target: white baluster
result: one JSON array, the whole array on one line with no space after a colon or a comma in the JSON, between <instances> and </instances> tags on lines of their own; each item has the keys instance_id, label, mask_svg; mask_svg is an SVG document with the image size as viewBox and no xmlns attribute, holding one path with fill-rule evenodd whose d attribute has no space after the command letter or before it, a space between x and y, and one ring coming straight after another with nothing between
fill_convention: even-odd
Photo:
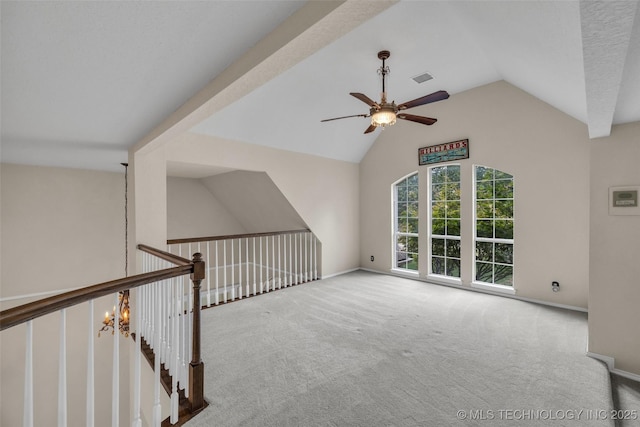
<instances>
[{"instance_id":1,"label":"white baluster","mask_svg":"<svg viewBox=\"0 0 640 427\"><path fill-rule=\"evenodd\" d=\"M275 269L276 261L276 256L275 243L276 237L274 236L276 235L272 236L272 268L271 272L272 284L272 290L275 290L276 280L276 267Z\"/></svg>"},{"instance_id":2,"label":"white baluster","mask_svg":"<svg viewBox=\"0 0 640 427\"><path fill-rule=\"evenodd\" d=\"M236 294L235 289L236 291L235 276L235 254L234 243L234 239L231 239L231 282L232 290L231 288L232 296L232 300L236 300Z\"/></svg>"},{"instance_id":3,"label":"white baluster","mask_svg":"<svg viewBox=\"0 0 640 427\"><path fill-rule=\"evenodd\" d=\"M95 379L94 371L94 333L95 335L94 326L94 300L90 300L88 303L88 340L87 363L87 369L86 376L87 380L86 391L86 418L85 423L87 427L93 427L95 423L95 384L94 377Z\"/></svg>"},{"instance_id":4,"label":"white baluster","mask_svg":"<svg viewBox=\"0 0 640 427\"><path fill-rule=\"evenodd\" d=\"M239 276L238 283L238 299L242 299L243 294L242 281L242 243L241 239L238 239L238 272Z\"/></svg>"},{"instance_id":5,"label":"white baluster","mask_svg":"<svg viewBox=\"0 0 640 427\"><path fill-rule=\"evenodd\" d=\"M142 336L140 335L142 318L141 310L143 303L142 301L144 292L143 288L147 286L137 287L135 294L135 322L136 334L135 347L134 362L133 385L134 389L133 404L133 414L132 427L142 427L141 412L140 404L141 398L141 347Z\"/></svg>"},{"instance_id":6,"label":"white baluster","mask_svg":"<svg viewBox=\"0 0 640 427\"><path fill-rule=\"evenodd\" d=\"M263 292L263 276L262 272L263 268L262 263L262 236L260 236L259 239L259 247L260 263L259 267L260 267L259 275L260 289L260 294L264 293Z\"/></svg>"},{"instance_id":7,"label":"white baluster","mask_svg":"<svg viewBox=\"0 0 640 427\"><path fill-rule=\"evenodd\" d=\"M283 265L282 269L284 274L284 286L286 287L288 286L287 273L287 235L283 235L283 249L282 253L283 259Z\"/></svg>"},{"instance_id":8,"label":"white baluster","mask_svg":"<svg viewBox=\"0 0 640 427\"><path fill-rule=\"evenodd\" d=\"M159 352L155 350L154 365L154 403L152 411L152 425L155 427L159 427L161 423L160 383L160 361ZM158 327L160 323L160 310L156 308L154 311L154 322L155 326L154 331L154 342L159 343L161 338L160 335L160 328ZM159 301L159 283L154 283L156 307Z\"/></svg>"},{"instance_id":9,"label":"white baluster","mask_svg":"<svg viewBox=\"0 0 640 427\"><path fill-rule=\"evenodd\" d=\"M282 285L282 280L281 259L281 235L278 235L278 289L281 289Z\"/></svg>"},{"instance_id":10,"label":"white baluster","mask_svg":"<svg viewBox=\"0 0 640 427\"><path fill-rule=\"evenodd\" d=\"M305 274L304 279L305 282L309 280L309 276L308 271L309 273L308 266L308 233L304 233L304 271L305 269L304 276Z\"/></svg>"},{"instance_id":11,"label":"white baluster","mask_svg":"<svg viewBox=\"0 0 640 427\"><path fill-rule=\"evenodd\" d=\"M178 409L179 403L177 387L178 381L178 323L177 321L180 308L179 307L178 289L179 287L176 280L172 280L170 290L172 297L169 298L172 309L170 311L171 315L172 333L172 351L169 366L171 371L172 381L171 408L170 423L175 424L178 420Z\"/></svg>"},{"instance_id":12,"label":"white baluster","mask_svg":"<svg viewBox=\"0 0 640 427\"><path fill-rule=\"evenodd\" d=\"M253 242L252 249L253 269L253 295L255 296L257 292L256 285L256 242L255 237L252 238Z\"/></svg>"},{"instance_id":13,"label":"white baluster","mask_svg":"<svg viewBox=\"0 0 640 427\"><path fill-rule=\"evenodd\" d=\"M218 242L216 239L215 244L215 275L216 273L215 282L215 305L219 305L219 283L218 252Z\"/></svg>"},{"instance_id":14,"label":"white baluster","mask_svg":"<svg viewBox=\"0 0 640 427\"><path fill-rule=\"evenodd\" d=\"M227 241L223 239L223 267L224 271L223 278L223 287L224 285L223 298L224 302L227 302L227 257L226 253Z\"/></svg>"},{"instance_id":15,"label":"white baluster","mask_svg":"<svg viewBox=\"0 0 640 427\"><path fill-rule=\"evenodd\" d=\"M289 286L294 285L293 276L293 252L294 254L292 243L292 234L289 234Z\"/></svg>"},{"instance_id":16,"label":"white baluster","mask_svg":"<svg viewBox=\"0 0 640 427\"><path fill-rule=\"evenodd\" d=\"M58 427L65 427L67 424L67 386L66 363L66 309L62 309L60 312L60 330L59 353L58 397Z\"/></svg>"},{"instance_id":17,"label":"white baluster","mask_svg":"<svg viewBox=\"0 0 640 427\"><path fill-rule=\"evenodd\" d=\"M269 284L270 284L269 262L269 236L265 236L265 250L266 256L265 261L266 271L265 269L266 276L265 280L266 286L266 291L269 292L270 288Z\"/></svg>"},{"instance_id":18,"label":"white baluster","mask_svg":"<svg viewBox=\"0 0 640 427\"><path fill-rule=\"evenodd\" d=\"M112 427L118 427L119 423L119 348L119 320L118 293L115 294L114 317L113 331L114 341L113 349L112 388Z\"/></svg>"},{"instance_id":19,"label":"white baluster","mask_svg":"<svg viewBox=\"0 0 640 427\"><path fill-rule=\"evenodd\" d=\"M211 272L210 255L210 243L211 242L207 241L206 246L207 248L206 267L208 269L207 276L207 307L211 307L211 277L210 270Z\"/></svg>"},{"instance_id":20,"label":"white baluster","mask_svg":"<svg viewBox=\"0 0 640 427\"><path fill-rule=\"evenodd\" d=\"M294 234L294 247L295 245L294 251L294 255L295 269L294 273L295 279L295 283L297 284L299 283L298 268L298 234Z\"/></svg>"},{"instance_id":21,"label":"white baluster","mask_svg":"<svg viewBox=\"0 0 640 427\"><path fill-rule=\"evenodd\" d=\"M245 263L246 283L246 287L245 296L248 297L250 296L249 284L250 280L249 271L249 239L245 237Z\"/></svg>"},{"instance_id":22,"label":"white baluster","mask_svg":"<svg viewBox=\"0 0 640 427\"><path fill-rule=\"evenodd\" d=\"M26 337L25 360L25 376L23 408L23 427L33 427L34 423L33 410L34 405L33 396L33 332L32 319L26 323Z\"/></svg>"}]
</instances>

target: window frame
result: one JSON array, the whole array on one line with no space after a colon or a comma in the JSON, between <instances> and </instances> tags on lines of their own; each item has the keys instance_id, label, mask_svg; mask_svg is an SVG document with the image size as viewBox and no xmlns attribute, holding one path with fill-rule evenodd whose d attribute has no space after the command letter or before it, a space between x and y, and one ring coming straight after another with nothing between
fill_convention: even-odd
<instances>
[{"instance_id":1,"label":"window frame","mask_svg":"<svg viewBox=\"0 0 640 427\"><path fill-rule=\"evenodd\" d=\"M463 263L462 265L462 214L460 206L458 209L458 217L456 218L459 222L459 235L448 235L445 225L445 234L435 234L433 230L433 208L434 204L433 195L433 170L437 168L442 168L454 166L458 167L459 180L457 181L459 186L459 195L458 199L450 199L446 198L441 202L458 202L461 206L462 202L462 165L459 163L449 163L430 166L427 170L427 236L427 277L432 280L460 285L462 282ZM447 241L458 241L460 246L458 257L447 256ZM444 256L437 255L433 255L433 239L444 239ZM444 259L444 274L433 273L433 256ZM459 276L451 276L446 274L447 270L447 260L454 260L458 261L458 270ZM440 218L446 222L449 218L445 212L445 218Z\"/></svg>"},{"instance_id":2,"label":"window frame","mask_svg":"<svg viewBox=\"0 0 640 427\"><path fill-rule=\"evenodd\" d=\"M514 210L515 202L515 180L514 176L498 169L483 165L474 165L472 166L473 182L473 225L472 229L473 235L473 265L471 286L476 288L512 294L516 293L514 276L515 268L514 252L515 248L515 214ZM486 282L477 279L477 264L478 262L494 265L501 265L510 266L512 270L511 276L511 285L495 283L495 269L492 273L492 282ZM482 221L484 217L478 217L478 202L491 201L492 205L491 211L493 216L489 219L492 221L492 237L478 237L478 221ZM511 238L499 238L495 236L495 223L497 219L511 221ZM500 262L496 262L496 252L495 247L500 244L504 244L511 245L511 263ZM503 217L496 217L495 206L496 201L508 201L511 200L511 218ZM493 244L491 261L478 260L477 248L478 243L489 243ZM506 181L511 180L511 198L501 197L496 197L496 181ZM478 198L478 182L492 182L492 198L488 199L484 198ZM478 169L480 167L493 170L493 176L491 180L478 180ZM498 172L511 176L507 179L501 178L496 178L495 173Z\"/></svg>"},{"instance_id":3,"label":"window frame","mask_svg":"<svg viewBox=\"0 0 640 427\"><path fill-rule=\"evenodd\" d=\"M419 258L420 246L419 225L420 219L419 215L420 199L419 171L414 171L395 181L391 186L392 198L392 264L392 271L418 276L419 274ZM416 217L410 217L416 220L416 233L406 232L398 230L398 204L399 200L398 193L398 189L401 183L408 180L415 176L415 185L417 188L417 197L415 201L410 201L416 204ZM417 257L416 270L398 266L398 253L407 251L398 251L398 237L409 237L417 239L417 248L415 253ZM411 186L407 183L407 188ZM406 202L409 202L408 197Z\"/></svg>"}]
</instances>

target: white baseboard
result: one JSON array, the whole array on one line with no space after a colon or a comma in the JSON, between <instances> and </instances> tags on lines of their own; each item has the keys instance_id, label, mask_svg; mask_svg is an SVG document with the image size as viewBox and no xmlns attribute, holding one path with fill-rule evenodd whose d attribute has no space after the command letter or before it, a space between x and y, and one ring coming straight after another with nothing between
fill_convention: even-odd
<instances>
[{"instance_id":1,"label":"white baseboard","mask_svg":"<svg viewBox=\"0 0 640 427\"><path fill-rule=\"evenodd\" d=\"M615 368L615 358L613 357L587 351L586 355L590 357L603 362L607 365L609 372L632 380L640 382L640 375L626 371Z\"/></svg>"},{"instance_id":2,"label":"white baseboard","mask_svg":"<svg viewBox=\"0 0 640 427\"><path fill-rule=\"evenodd\" d=\"M345 274L360 270L362 268L354 268L352 269L347 270L343 271L334 273L328 275L324 275L319 279L327 279L333 277L339 276Z\"/></svg>"},{"instance_id":3,"label":"white baseboard","mask_svg":"<svg viewBox=\"0 0 640 427\"><path fill-rule=\"evenodd\" d=\"M510 298L532 303L565 309L587 313L589 311L583 307L554 303L520 296L511 294L506 294L502 292L494 292L485 288L472 287L461 284L436 281L410 274L402 274L395 271L385 272L364 268L359 269L373 273L390 275L424 282L432 284L470 291L483 293L503 297Z\"/></svg>"}]
</instances>

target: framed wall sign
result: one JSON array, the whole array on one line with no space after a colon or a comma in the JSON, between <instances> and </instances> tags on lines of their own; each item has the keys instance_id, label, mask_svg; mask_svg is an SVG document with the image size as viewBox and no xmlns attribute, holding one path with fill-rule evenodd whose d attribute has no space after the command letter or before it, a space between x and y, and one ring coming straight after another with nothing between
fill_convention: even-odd
<instances>
[{"instance_id":1,"label":"framed wall sign","mask_svg":"<svg viewBox=\"0 0 640 427\"><path fill-rule=\"evenodd\" d=\"M618 187L609 187L609 215L640 215L640 186L622 186Z\"/></svg>"},{"instance_id":2,"label":"framed wall sign","mask_svg":"<svg viewBox=\"0 0 640 427\"><path fill-rule=\"evenodd\" d=\"M469 140L466 139L425 147L419 149L419 164L420 166L424 165L451 161L469 158Z\"/></svg>"}]
</instances>

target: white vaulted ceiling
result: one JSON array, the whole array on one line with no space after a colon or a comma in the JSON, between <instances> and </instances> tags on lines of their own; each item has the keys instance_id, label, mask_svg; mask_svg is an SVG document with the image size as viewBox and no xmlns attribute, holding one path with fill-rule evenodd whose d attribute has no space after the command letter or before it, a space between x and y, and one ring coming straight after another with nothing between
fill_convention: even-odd
<instances>
[{"instance_id":1,"label":"white vaulted ceiling","mask_svg":"<svg viewBox=\"0 0 640 427\"><path fill-rule=\"evenodd\" d=\"M379 133L363 134L368 119L354 118L320 124L321 119L367 112L367 106L347 93L360 92L379 100L378 50L390 49L388 91L391 99L402 102L442 89L454 94L503 79L586 124L591 138L608 135L613 124L640 121L640 8L636 0L622 1L464 1L336 2L321 21L313 42L284 43L282 49L266 50L260 66L247 67L243 78L225 81L222 77L246 64L244 54L258 49L269 32L309 25L310 5L305 2L280 1L70 2L1 2L2 161L6 162L117 170L130 147L141 142L169 116L184 110L180 117L187 118L181 130L359 163ZM204 97L202 90L211 82L231 89L206 93L219 99L214 106L192 115L186 107ZM418 85L410 78L427 71L436 78ZM404 121L398 125L418 126Z\"/></svg>"}]
</instances>

